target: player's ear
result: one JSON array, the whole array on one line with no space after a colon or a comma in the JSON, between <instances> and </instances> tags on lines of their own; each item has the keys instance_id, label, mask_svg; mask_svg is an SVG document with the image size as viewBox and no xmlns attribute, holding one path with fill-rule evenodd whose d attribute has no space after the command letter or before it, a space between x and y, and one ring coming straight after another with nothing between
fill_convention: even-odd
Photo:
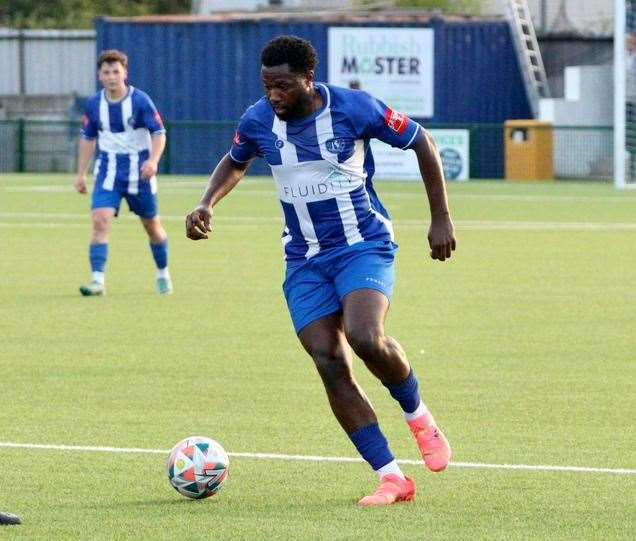
<instances>
[{"instance_id":1,"label":"player's ear","mask_svg":"<svg viewBox=\"0 0 636 541\"><path fill-rule=\"evenodd\" d=\"M315 79L315 74L314 70L307 70L305 73L305 77L308 83L313 83Z\"/></svg>"}]
</instances>

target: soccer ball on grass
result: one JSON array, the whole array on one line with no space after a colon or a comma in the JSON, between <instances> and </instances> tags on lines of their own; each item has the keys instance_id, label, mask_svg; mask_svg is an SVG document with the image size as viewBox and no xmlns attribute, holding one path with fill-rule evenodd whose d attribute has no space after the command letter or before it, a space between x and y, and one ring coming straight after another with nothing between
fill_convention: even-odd
<instances>
[{"instance_id":1,"label":"soccer ball on grass","mask_svg":"<svg viewBox=\"0 0 636 541\"><path fill-rule=\"evenodd\" d=\"M182 495L194 499L203 499L214 495L221 489L227 478L229 469L229 459L223 447L216 441L206 437L196 436L191 436L177 443L171 451L168 459L167 468L168 477L172 486Z\"/></svg>"}]
</instances>

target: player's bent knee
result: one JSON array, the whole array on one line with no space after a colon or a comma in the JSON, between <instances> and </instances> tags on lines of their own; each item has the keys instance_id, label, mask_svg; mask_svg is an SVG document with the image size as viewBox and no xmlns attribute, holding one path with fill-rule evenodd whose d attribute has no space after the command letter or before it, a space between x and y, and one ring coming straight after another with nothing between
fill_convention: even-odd
<instances>
[{"instance_id":1,"label":"player's bent knee","mask_svg":"<svg viewBox=\"0 0 636 541\"><path fill-rule=\"evenodd\" d=\"M313 353L312 357L317 370L324 384L328 389L332 389L344 384L349 384L354 380L348 363L346 358L327 354L317 353Z\"/></svg>"},{"instance_id":2,"label":"player's bent knee","mask_svg":"<svg viewBox=\"0 0 636 541\"><path fill-rule=\"evenodd\" d=\"M382 347L382 334L374 329L355 329L346 333L347 340L356 354L365 361L372 360L377 356L378 352Z\"/></svg>"}]
</instances>

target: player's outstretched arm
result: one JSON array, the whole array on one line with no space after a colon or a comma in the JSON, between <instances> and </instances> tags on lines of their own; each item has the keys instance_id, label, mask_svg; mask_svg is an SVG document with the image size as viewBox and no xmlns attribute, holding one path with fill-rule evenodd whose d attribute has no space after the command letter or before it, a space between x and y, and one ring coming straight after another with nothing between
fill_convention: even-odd
<instances>
[{"instance_id":1,"label":"player's outstretched arm","mask_svg":"<svg viewBox=\"0 0 636 541\"><path fill-rule=\"evenodd\" d=\"M420 171L426 188L431 214L431 224L428 235L428 239L431 250L431 258L442 261L449 259L456 246L456 241L454 233L454 227L450 215L441 158L435 142L431 135L426 130L422 129L413 148L417 156Z\"/></svg>"},{"instance_id":2,"label":"player's outstretched arm","mask_svg":"<svg viewBox=\"0 0 636 541\"><path fill-rule=\"evenodd\" d=\"M88 169L92 158L94 154L96 145L96 140L92 139L86 139L80 136L78 151L78 171L74 186L77 191L82 194L87 194L87 189L86 182Z\"/></svg>"},{"instance_id":3,"label":"player's outstretched arm","mask_svg":"<svg viewBox=\"0 0 636 541\"><path fill-rule=\"evenodd\" d=\"M231 159L228 153L219 163L210 177L207 187L198 205L191 213L186 216L185 224L187 237L193 240L208 239L207 233L211 231L212 208L226 195L235 187L244 175L248 167L250 162L244 163L238 163Z\"/></svg>"}]
</instances>

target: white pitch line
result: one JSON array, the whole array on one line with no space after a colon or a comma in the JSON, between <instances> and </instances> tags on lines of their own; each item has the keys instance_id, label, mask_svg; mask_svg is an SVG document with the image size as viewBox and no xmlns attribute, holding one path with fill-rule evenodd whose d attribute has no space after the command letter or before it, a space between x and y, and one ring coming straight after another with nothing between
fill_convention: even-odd
<instances>
[{"instance_id":1,"label":"white pitch line","mask_svg":"<svg viewBox=\"0 0 636 541\"><path fill-rule=\"evenodd\" d=\"M636 231L636 223L614 222L560 222L493 220L458 220L454 222L457 229L467 231L555 231ZM72 220L79 219L89 225L89 213L47 213L25 212L0 212L0 218L16 218L33 219L35 222L0 222L0 227L62 227L66 225L70 227L85 226L80 224L73 224L66 222L44 222L43 219L58 220ZM215 216L213 220L226 226L242 226L256 224L282 224L280 217L230 216ZM394 225L399 228L419 228L428 226L430 221L422 219L398 219L393 221ZM161 215L162 220L169 222L184 222L184 216L178 215ZM119 219L127 221L137 221L137 217L131 214L122 214Z\"/></svg>"},{"instance_id":2,"label":"white pitch line","mask_svg":"<svg viewBox=\"0 0 636 541\"><path fill-rule=\"evenodd\" d=\"M450 466L458 468L515 470L555 472L598 473L620 475L636 475L636 469L583 467L570 466L510 464L498 464L455 462L451 462ZM61 445L0 442L0 448L51 450L59 451L116 453L135 454L168 454L171 450L156 449L89 446ZM349 463L363 463L363 458L351 457L298 455L270 453L260 453L234 452L228 456L252 459L294 461ZM398 459L399 464L412 465L421 465L421 460Z\"/></svg>"}]
</instances>

